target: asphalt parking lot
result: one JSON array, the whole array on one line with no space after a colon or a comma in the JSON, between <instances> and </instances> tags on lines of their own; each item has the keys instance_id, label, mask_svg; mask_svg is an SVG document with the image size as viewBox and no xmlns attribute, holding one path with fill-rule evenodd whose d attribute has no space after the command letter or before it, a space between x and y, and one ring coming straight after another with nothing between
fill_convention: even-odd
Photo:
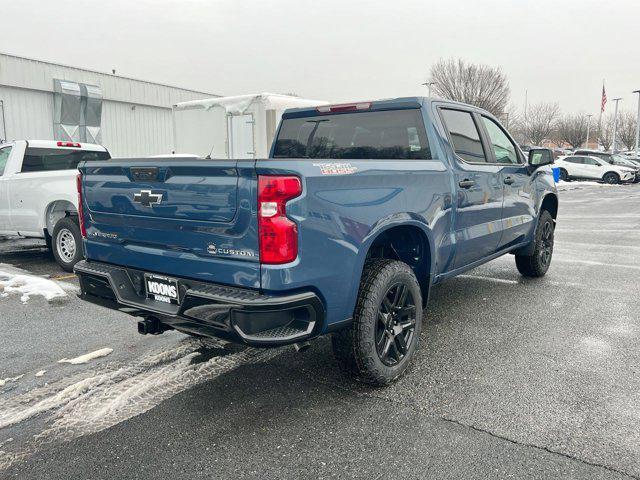
<instances>
[{"instance_id":1,"label":"asphalt parking lot","mask_svg":"<svg viewBox=\"0 0 640 480\"><path fill-rule=\"evenodd\" d=\"M574 478L587 479L640 478L640 184L620 186L582 186L573 182L562 187L554 257L548 276L534 281L521 278L510 255L435 287L429 306L419 354L411 371L392 387L373 390L339 374L326 339L315 341L307 351L242 349L216 342L202 342L172 331L157 337L137 335L132 318L80 302L75 296L76 280L60 270L38 242L0 239L0 272L6 265L54 278L68 295L51 304L36 296L24 304L16 294L0 298L0 379L11 379L0 387L0 478L40 479L175 478ZM105 348L114 352L84 364L71 365L57 361Z\"/></svg>"}]
</instances>

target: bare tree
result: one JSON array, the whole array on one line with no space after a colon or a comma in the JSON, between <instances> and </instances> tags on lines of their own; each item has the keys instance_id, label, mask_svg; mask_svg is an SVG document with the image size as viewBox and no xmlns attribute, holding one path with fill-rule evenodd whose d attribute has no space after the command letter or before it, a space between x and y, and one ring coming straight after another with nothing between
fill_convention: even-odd
<instances>
[{"instance_id":1,"label":"bare tree","mask_svg":"<svg viewBox=\"0 0 640 480\"><path fill-rule=\"evenodd\" d=\"M624 111L619 115L618 122L617 138L621 144L628 150L634 150L636 138L636 130L637 120L635 115L628 111Z\"/></svg>"},{"instance_id":2,"label":"bare tree","mask_svg":"<svg viewBox=\"0 0 640 480\"><path fill-rule=\"evenodd\" d=\"M557 140L563 143L567 143L574 148L578 148L582 146L586 139L589 120L584 114L566 114L558 120L555 128Z\"/></svg>"},{"instance_id":3,"label":"bare tree","mask_svg":"<svg viewBox=\"0 0 640 480\"><path fill-rule=\"evenodd\" d=\"M523 130L523 118L521 113L516 106L509 104L506 108L502 116L498 116L500 120L519 145L526 144L527 140Z\"/></svg>"},{"instance_id":4,"label":"bare tree","mask_svg":"<svg viewBox=\"0 0 640 480\"><path fill-rule=\"evenodd\" d=\"M521 126L522 132L527 141L534 145L540 145L546 140L550 140L553 136L555 124L558 118L560 111L557 103L546 103L542 102L533 105L529 108L526 116L523 120Z\"/></svg>"},{"instance_id":5,"label":"bare tree","mask_svg":"<svg viewBox=\"0 0 640 480\"><path fill-rule=\"evenodd\" d=\"M431 67L430 74L431 81L434 82L433 91L436 95L444 98L474 105L487 110L497 117L502 116L510 96L510 88L506 77L499 68L486 65L468 63L461 59L441 59Z\"/></svg>"},{"instance_id":6,"label":"bare tree","mask_svg":"<svg viewBox=\"0 0 640 480\"><path fill-rule=\"evenodd\" d=\"M607 151L611 148L613 140L614 119L612 115L610 115L607 117L602 119L600 124L597 129L597 138L600 145Z\"/></svg>"}]
</instances>

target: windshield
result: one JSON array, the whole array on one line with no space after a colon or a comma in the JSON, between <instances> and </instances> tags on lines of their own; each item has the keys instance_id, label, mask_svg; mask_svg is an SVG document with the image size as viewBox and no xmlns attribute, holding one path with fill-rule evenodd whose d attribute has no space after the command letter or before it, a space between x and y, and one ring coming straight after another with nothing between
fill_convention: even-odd
<instances>
[{"instance_id":1,"label":"windshield","mask_svg":"<svg viewBox=\"0 0 640 480\"><path fill-rule=\"evenodd\" d=\"M430 159L431 155L420 109L375 111L321 115L298 118L284 118L275 143L274 158L351 159Z\"/></svg>"},{"instance_id":2,"label":"windshield","mask_svg":"<svg viewBox=\"0 0 640 480\"><path fill-rule=\"evenodd\" d=\"M633 167L634 165L633 163L623 157L619 155L613 155L612 157L615 162L615 163L619 164Z\"/></svg>"}]
</instances>

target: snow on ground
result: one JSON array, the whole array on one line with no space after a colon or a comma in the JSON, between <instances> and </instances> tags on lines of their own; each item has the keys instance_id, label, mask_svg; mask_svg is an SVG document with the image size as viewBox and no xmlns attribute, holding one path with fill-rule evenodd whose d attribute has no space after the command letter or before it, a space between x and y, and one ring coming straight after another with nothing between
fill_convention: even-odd
<instances>
[{"instance_id":1,"label":"snow on ground","mask_svg":"<svg viewBox=\"0 0 640 480\"><path fill-rule=\"evenodd\" d=\"M593 181L573 181L567 182L561 180L555 184L560 191L572 190L590 187L616 187L620 185L605 184L605 183Z\"/></svg>"},{"instance_id":2,"label":"snow on ground","mask_svg":"<svg viewBox=\"0 0 640 480\"><path fill-rule=\"evenodd\" d=\"M67 363L75 365L88 363L90 361L94 359L104 357L112 353L114 349L108 348L103 348L74 358L68 359L65 358L58 361L58 363Z\"/></svg>"},{"instance_id":3,"label":"snow on ground","mask_svg":"<svg viewBox=\"0 0 640 480\"><path fill-rule=\"evenodd\" d=\"M40 377L44 376L44 375L46 372L46 370L41 370L36 373L35 372L35 377Z\"/></svg>"},{"instance_id":4,"label":"snow on ground","mask_svg":"<svg viewBox=\"0 0 640 480\"><path fill-rule=\"evenodd\" d=\"M102 430L147 411L162 401L198 384L221 375L242 365L266 361L280 354L283 349L260 349L248 348L234 352L224 350L224 342L202 342L195 339L187 339L174 346L164 348L128 363L103 365L92 371L85 371L73 377L46 384L12 398L0 398L0 432L5 431L9 436L14 426L34 417L45 417L40 432L26 442L13 442L0 450L0 472L15 462L26 458L43 445L60 441L65 441Z\"/></svg>"},{"instance_id":5,"label":"snow on ground","mask_svg":"<svg viewBox=\"0 0 640 480\"><path fill-rule=\"evenodd\" d=\"M13 293L17 293L21 294L21 302L26 303L29 301L30 297L39 295L44 297L48 301L67 296L66 292L54 281L41 277L25 273L8 265L0 264L0 296L7 296Z\"/></svg>"},{"instance_id":6,"label":"snow on ground","mask_svg":"<svg viewBox=\"0 0 640 480\"><path fill-rule=\"evenodd\" d=\"M14 382L18 380L24 376L24 374L22 374L15 377L9 377L4 379L0 379L0 387L4 386L6 383L10 382Z\"/></svg>"}]
</instances>

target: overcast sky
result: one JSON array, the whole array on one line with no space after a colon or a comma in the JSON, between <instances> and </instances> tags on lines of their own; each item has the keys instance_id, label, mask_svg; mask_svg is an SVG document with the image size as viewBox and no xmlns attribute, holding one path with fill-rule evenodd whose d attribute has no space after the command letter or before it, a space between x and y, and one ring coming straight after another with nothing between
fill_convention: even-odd
<instances>
[{"instance_id":1,"label":"overcast sky","mask_svg":"<svg viewBox=\"0 0 640 480\"><path fill-rule=\"evenodd\" d=\"M597 1L593 0L437 0L278 0L268 1L234 0L0 0L2 20L0 51L8 53L104 71L115 68L118 74L224 95L260 92L293 92L309 98L340 101L426 94L426 88L419 85L427 78L430 65L442 57L461 57L469 61L501 67L510 81L512 103L522 110L527 89L529 102L557 101L564 111L598 114L603 78L609 99L623 97L622 106L635 111L637 99L630 92L640 87L640 0ZM609 102L606 111L612 111L613 103Z\"/></svg>"}]
</instances>

